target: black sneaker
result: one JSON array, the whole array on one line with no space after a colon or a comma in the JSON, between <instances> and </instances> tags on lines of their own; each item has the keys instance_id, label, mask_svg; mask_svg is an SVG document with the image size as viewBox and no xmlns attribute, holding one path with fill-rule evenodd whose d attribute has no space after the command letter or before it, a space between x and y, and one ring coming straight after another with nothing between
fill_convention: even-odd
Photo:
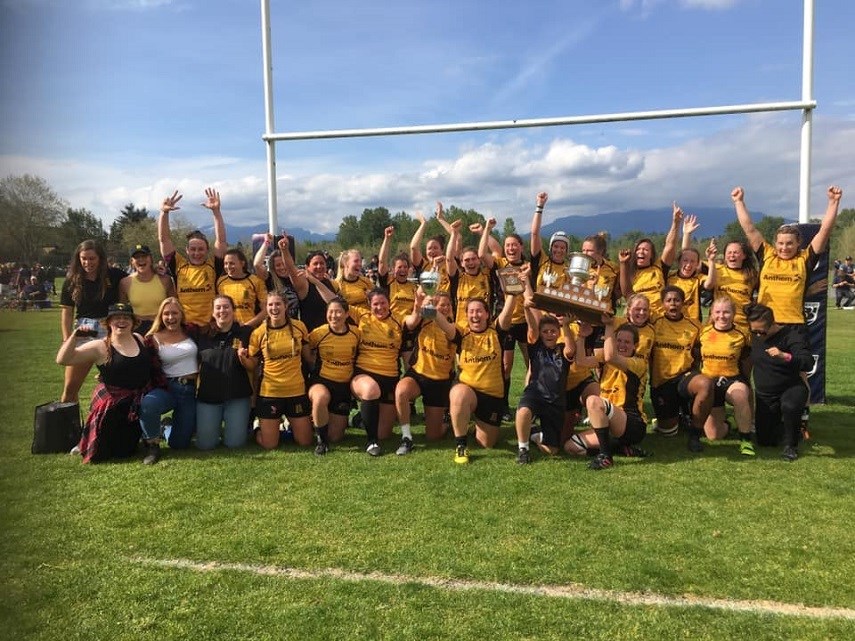
<instances>
[{"instance_id":1,"label":"black sneaker","mask_svg":"<svg viewBox=\"0 0 855 641\"><path fill-rule=\"evenodd\" d=\"M797 460L799 456L796 448L792 446L786 446L783 450L781 457L785 460L789 462L793 462Z\"/></svg>"},{"instance_id":2,"label":"black sneaker","mask_svg":"<svg viewBox=\"0 0 855 641\"><path fill-rule=\"evenodd\" d=\"M652 455L652 453L633 445L625 445L620 447L616 450L616 454L626 457L635 458L646 458Z\"/></svg>"},{"instance_id":3,"label":"black sneaker","mask_svg":"<svg viewBox=\"0 0 855 641\"><path fill-rule=\"evenodd\" d=\"M701 443L700 436L696 434L690 434L688 440L687 447L690 452L697 453L703 452L704 448L703 444Z\"/></svg>"},{"instance_id":4,"label":"black sneaker","mask_svg":"<svg viewBox=\"0 0 855 641\"><path fill-rule=\"evenodd\" d=\"M380 445L376 442L372 442L367 445L366 451L369 455L373 457L377 457L381 456L382 452Z\"/></svg>"},{"instance_id":5,"label":"black sneaker","mask_svg":"<svg viewBox=\"0 0 855 641\"><path fill-rule=\"evenodd\" d=\"M592 470L600 470L612 467L613 465L613 458L604 454L600 453L593 459L588 463L588 468Z\"/></svg>"},{"instance_id":6,"label":"black sneaker","mask_svg":"<svg viewBox=\"0 0 855 641\"><path fill-rule=\"evenodd\" d=\"M516 458L516 463L521 465L530 464L531 462L530 452L528 448L521 448L518 450L518 454Z\"/></svg>"},{"instance_id":7,"label":"black sneaker","mask_svg":"<svg viewBox=\"0 0 855 641\"><path fill-rule=\"evenodd\" d=\"M318 441L314 450L315 456L322 456L326 454L329 450L329 446L326 442Z\"/></svg>"},{"instance_id":8,"label":"black sneaker","mask_svg":"<svg viewBox=\"0 0 855 641\"><path fill-rule=\"evenodd\" d=\"M161 452L160 447L158 443L152 443L146 445L146 455L143 460L143 464L147 465L151 465L155 464L159 461L161 456Z\"/></svg>"},{"instance_id":9,"label":"black sneaker","mask_svg":"<svg viewBox=\"0 0 855 641\"><path fill-rule=\"evenodd\" d=\"M401 456L407 455L412 451L413 447L413 443L412 439L407 438L403 437L399 446L396 451L396 455Z\"/></svg>"},{"instance_id":10,"label":"black sneaker","mask_svg":"<svg viewBox=\"0 0 855 641\"><path fill-rule=\"evenodd\" d=\"M509 423L513 422L514 421L514 417L511 411L511 408L507 408L504 412L502 416L502 422Z\"/></svg>"}]
</instances>

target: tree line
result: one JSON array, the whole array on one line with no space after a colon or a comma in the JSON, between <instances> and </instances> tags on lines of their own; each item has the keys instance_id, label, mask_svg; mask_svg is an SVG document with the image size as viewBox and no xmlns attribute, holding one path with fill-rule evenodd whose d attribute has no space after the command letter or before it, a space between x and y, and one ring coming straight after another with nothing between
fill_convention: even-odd
<instances>
[{"instance_id":1,"label":"tree line","mask_svg":"<svg viewBox=\"0 0 855 641\"><path fill-rule=\"evenodd\" d=\"M107 230L99 216L85 208L73 208L41 177L27 174L0 179L0 240L0 260L30 263L38 261L44 264L65 265L81 240L91 238L104 245L109 255L121 262L127 261L129 248L139 243L157 248L156 214L130 203L124 206ZM343 216L335 241L297 242L298 263L308 250L323 249L334 255L346 248L358 248L366 258L378 252L386 227L395 226L393 253L407 252L410 240L420 224L418 219L403 211L393 214L385 207L365 208L360 215ZM831 249L832 260L855 253L855 208L840 211L832 238ZM451 206L444 212L448 221L463 219L463 244L477 246L480 237L469 230L469 225L484 222L485 217L476 210ZM664 234L652 234L640 230L628 232L617 238L607 238L613 260L619 247L631 247L641 238L651 238L658 247L664 243ZM755 223L765 238L772 241L779 226L786 221L783 217L765 216ZM178 239L193 229L180 215L170 218L174 238ZM504 219L499 238L516 232L527 241L529 229L517 230L513 217ZM443 229L431 212L428 216L425 238L443 234ZM736 219L726 227L724 239L745 239ZM579 248L583 239L570 236L571 246ZM229 239L236 244L249 244L249 239Z\"/></svg>"}]
</instances>

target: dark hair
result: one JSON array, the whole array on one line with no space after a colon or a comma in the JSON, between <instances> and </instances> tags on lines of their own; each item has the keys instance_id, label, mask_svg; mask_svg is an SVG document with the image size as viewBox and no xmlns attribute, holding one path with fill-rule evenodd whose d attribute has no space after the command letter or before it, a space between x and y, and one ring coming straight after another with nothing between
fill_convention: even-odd
<instances>
[{"instance_id":1,"label":"dark hair","mask_svg":"<svg viewBox=\"0 0 855 641\"><path fill-rule=\"evenodd\" d=\"M81 242L77 247L70 263L66 278L69 282L71 297L75 305L80 305L83 293L83 282L85 274L80 261L80 254L89 250L94 251L99 259L95 280L99 282L99 297L102 301L109 286L108 271L109 267L105 251L95 240L88 239Z\"/></svg>"},{"instance_id":2,"label":"dark hair","mask_svg":"<svg viewBox=\"0 0 855 641\"><path fill-rule=\"evenodd\" d=\"M206 247L209 247L209 241L205 235L202 231L197 229L192 231L186 235L186 239L189 244L189 240L198 239L205 241Z\"/></svg>"},{"instance_id":3,"label":"dark hair","mask_svg":"<svg viewBox=\"0 0 855 641\"><path fill-rule=\"evenodd\" d=\"M637 241L633 247L630 261L629 262L630 272L633 276L637 270L637 262L635 256L637 250L642 243L648 243L651 247L650 265L653 265L657 258L657 252L654 242L649 238L642 238Z\"/></svg>"},{"instance_id":4,"label":"dark hair","mask_svg":"<svg viewBox=\"0 0 855 641\"><path fill-rule=\"evenodd\" d=\"M248 261L244 252L240 248L234 247L236 248L230 248L224 253L224 257L228 255L233 255L237 257L239 261L243 263L244 272L248 271Z\"/></svg>"},{"instance_id":5,"label":"dark hair","mask_svg":"<svg viewBox=\"0 0 855 641\"><path fill-rule=\"evenodd\" d=\"M538 330L542 330L546 325L551 325L556 327L560 327L560 323L556 317L546 314L541 316L538 325Z\"/></svg>"},{"instance_id":6,"label":"dark hair","mask_svg":"<svg viewBox=\"0 0 855 641\"><path fill-rule=\"evenodd\" d=\"M724 246L726 255L727 246L731 244L737 244L740 248L745 257L741 271L745 272L747 281L751 284L752 288L756 287L758 278L758 270L753 252L746 241L737 239L727 240Z\"/></svg>"},{"instance_id":7,"label":"dark hair","mask_svg":"<svg viewBox=\"0 0 855 641\"><path fill-rule=\"evenodd\" d=\"M667 294L677 292L681 301L681 302L685 302L686 297L685 293L682 289L675 285L668 285L662 289L660 297L663 302Z\"/></svg>"},{"instance_id":8,"label":"dark hair","mask_svg":"<svg viewBox=\"0 0 855 641\"><path fill-rule=\"evenodd\" d=\"M802 236L801 231L799 225L795 224L784 224L779 227L776 231L775 236L775 240L779 234L788 234L796 236L796 240L800 245Z\"/></svg>"},{"instance_id":9,"label":"dark hair","mask_svg":"<svg viewBox=\"0 0 855 641\"><path fill-rule=\"evenodd\" d=\"M404 252L402 252L395 256L393 260L393 264L398 261L404 261L408 267L412 266L410 258L408 254Z\"/></svg>"},{"instance_id":10,"label":"dark hair","mask_svg":"<svg viewBox=\"0 0 855 641\"><path fill-rule=\"evenodd\" d=\"M596 250L601 256L605 257L607 253L607 239L606 232L600 232L596 234L587 236L582 242L591 242L594 246Z\"/></svg>"},{"instance_id":11,"label":"dark hair","mask_svg":"<svg viewBox=\"0 0 855 641\"><path fill-rule=\"evenodd\" d=\"M375 297L379 295L384 296L389 301L389 293L386 289L375 287L366 292L366 297L369 302Z\"/></svg>"},{"instance_id":12,"label":"dark hair","mask_svg":"<svg viewBox=\"0 0 855 641\"><path fill-rule=\"evenodd\" d=\"M346 314L349 310L349 305L347 301L343 298L339 296L335 296L327 302L326 306L327 310L331 304L339 304L342 308Z\"/></svg>"},{"instance_id":13,"label":"dark hair","mask_svg":"<svg viewBox=\"0 0 855 641\"><path fill-rule=\"evenodd\" d=\"M773 310L768 306L758 303L750 303L743 308L748 322L753 322L762 321L769 325L775 323L774 314Z\"/></svg>"},{"instance_id":14,"label":"dark hair","mask_svg":"<svg viewBox=\"0 0 855 641\"><path fill-rule=\"evenodd\" d=\"M436 241L440 245L441 249L445 250L446 244L446 237L442 234L437 235L427 239L427 242Z\"/></svg>"}]
</instances>

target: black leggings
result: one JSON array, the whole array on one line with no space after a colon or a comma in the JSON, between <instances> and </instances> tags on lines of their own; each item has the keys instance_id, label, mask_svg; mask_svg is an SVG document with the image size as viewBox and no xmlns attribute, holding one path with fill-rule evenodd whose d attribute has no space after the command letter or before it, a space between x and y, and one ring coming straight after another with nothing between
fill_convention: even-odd
<instances>
[{"instance_id":1,"label":"black leggings","mask_svg":"<svg viewBox=\"0 0 855 641\"><path fill-rule=\"evenodd\" d=\"M799 442L802 412L807 403L809 392L803 382L800 381L783 390L779 395L772 396L759 393L755 393L755 421L757 444L773 446L783 443L784 446L797 446Z\"/></svg>"}]
</instances>

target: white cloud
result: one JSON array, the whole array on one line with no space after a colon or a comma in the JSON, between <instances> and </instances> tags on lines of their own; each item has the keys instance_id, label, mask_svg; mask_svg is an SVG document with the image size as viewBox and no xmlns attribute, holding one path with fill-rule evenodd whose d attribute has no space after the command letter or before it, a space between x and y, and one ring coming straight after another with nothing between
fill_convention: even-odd
<instances>
[{"instance_id":1,"label":"white cloud","mask_svg":"<svg viewBox=\"0 0 855 641\"><path fill-rule=\"evenodd\" d=\"M799 119L797 114L767 114L748 117L732 128L677 144L648 150L611 144L595 147L575 142L566 128L548 144L534 145L518 132L503 138L492 134L487 142L466 146L453 156L428 159L414 157L389 171L371 170L369 158L364 161L365 171L340 170L323 158L280 163L278 180L279 226L296 226L316 231L335 231L343 215L359 215L364 208L384 206L393 211L433 211L435 200L477 210L500 219L513 216L519 229L528 229L534 195L543 188L551 194L545 222L562 216L661 207L666 212L672 199L691 207L730 206L729 189L738 184L744 185L751 210L794 218L798 210ZM31 173L44 177L72 207L88 207L109 224L128 201L156 212L164 196L177 189L185 194L182 213L195 224L206 224L210 218L199 204L209 183L220 190L229 223L252 224L267 220L267 192L263 162L221 157L114 159L101 163L0 156L0 175ZM826 186L840 183L844 188L844 208L852 198L844 181L855 174L855 122L815 117L812 178L813 213L824 211Z\"/></svg>"}]
</instances>

